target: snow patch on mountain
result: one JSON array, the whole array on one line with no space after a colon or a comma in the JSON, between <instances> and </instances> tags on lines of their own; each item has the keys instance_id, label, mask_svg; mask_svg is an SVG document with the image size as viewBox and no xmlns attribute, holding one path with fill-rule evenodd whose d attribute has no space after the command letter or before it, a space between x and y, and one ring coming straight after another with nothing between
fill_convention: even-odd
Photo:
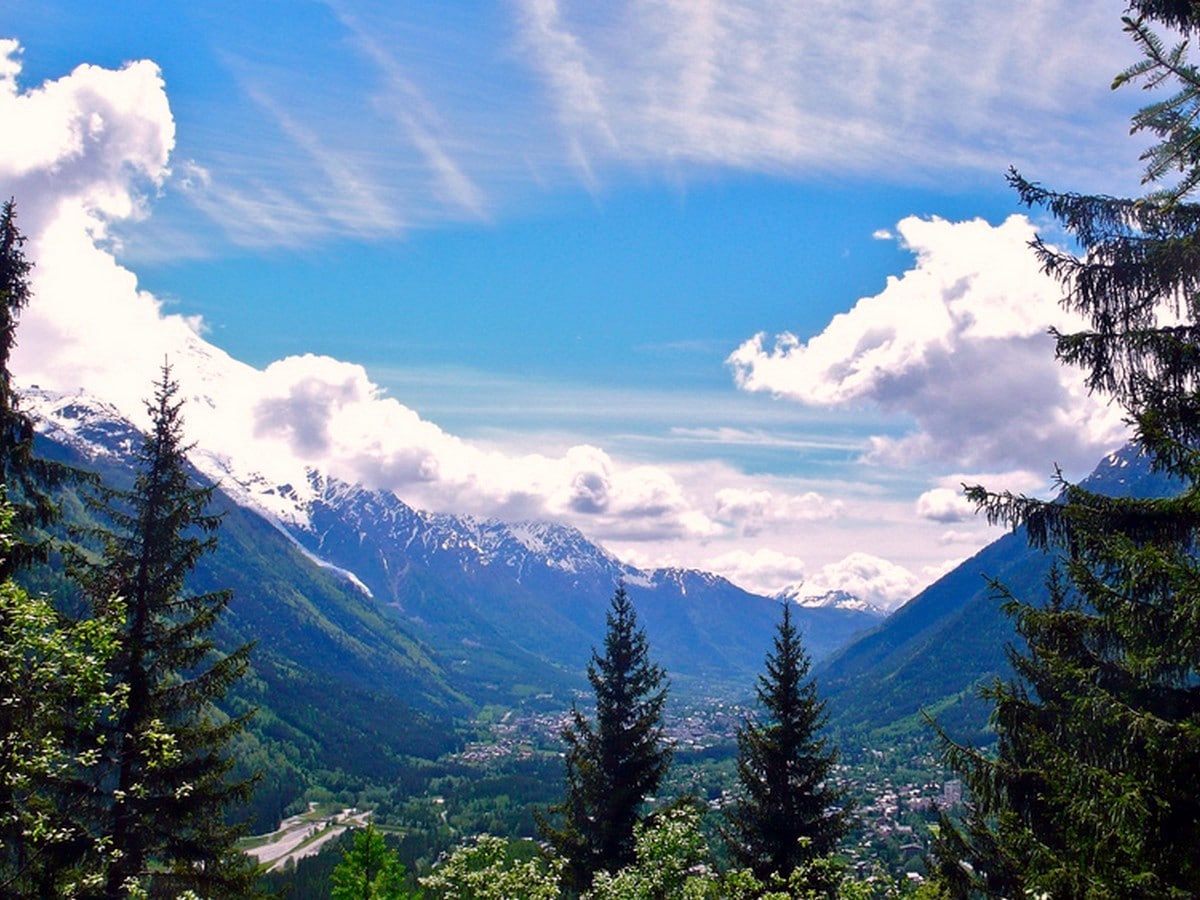
<instances>
[{"instance_id":1,"label":"snow patch on mountain","mask_svg":"<svg viewBox=\"0 0 1200 900\"><path fill-rule=\"evenodd\" d=\"M88 459L131 457L142 444L142 434L113 407L82 391L72 394L62 394L34 388L21 395L21 405L34 419L39 432L82 453Z\"/></svg>"},{"instance_id":2,"label":"snow patch on mountain","mask_svg":"<svg viewBox=\"0 0 1200 900\"><path fill-rule=\"evenodd\" d=\"M213 480L236 503L257 512L283 532L312 561L339 574L367 594L371 594L364 579L349 568L330 562L330 556L345 561L345 541L381 548L385 568L406 557L477 571L489 567L509 570L517 582L549 572L564 573L581 582L624 583L646 589L670 588L683 597L702 588L732 587L725 578L701 571L673 568L643 571L626 564L573 527L547 522L527 521L513 522L416 510L391 492L352 484L312 469L285 483L248 469L236 459L197 446L188 456L201 474ZM83 392L67 396L31 390L27 405L37 416L39 429L51 438L68 444L89 458L128 456L141 443L141 434L115 408ZM329 540L340 541L340 550L327 546Z\"/></svg>"},{"instance_id":3,"label":"snow patch on mountain","mask_svg":"<svg viewBox=\"0 0 1200 900\"><path fill-rule=\"evenodd\" d=\"M696 570L672 567L656 569L649 572L647 581L643 586L654 588L670 586L678 590L685 598L690 590L694 591L703 588L710 588L715 586L728 587L733 587L732 583L721 576Z\"/></svg>"},{"instance_id":4,"label":"snow patch on mountain","mask_svg":"<svg viewBox=\"0 0 1200 900\"><path fill-rule=\"evenodd\" d=\"M67 394L34 388L22 394L22 406L34 417L36 430L46 437L70 447L89 459L129 459L141 447L143 434L112 406L83 391ZM189 461L206 477L211 479L235 502L261 513L310 561L348 581L367 596L372 596L370 589L355 573L336 565L314 553L297 540L294 530L307 522L306 506L310 501L311 491L298 491L291 485L273 485L258 474L236 472L230 460L195 447L189 455Z\"/></svg>"},{"instance_id":5,"label":"snow patch on mountain","mask_svg":"<svg viewBox=\"0 0 1200 900\"><path fill-rule=\"evenodd\" d=\"M313 553L284 529L280 529L306 558L321 568L331 572L347 581L368 597L374 597L373 593L370 589L359 577L356 573L335 564Z\"/></svg>"},{"instance_id":6,"label":"snow patch on mountain","mask_svg":"<svg viewBox=\"0 0 1200 900\"><path fill-rule=\"evenodd\" d=\"M808 608L828 608L858 611L881 617L886 617L886 611L844 590L831 590L819 595L805 594L804 584L800 582L786 588L776 594L774 598L786 602L793 602Z\"/></svg>"}]
</instances>

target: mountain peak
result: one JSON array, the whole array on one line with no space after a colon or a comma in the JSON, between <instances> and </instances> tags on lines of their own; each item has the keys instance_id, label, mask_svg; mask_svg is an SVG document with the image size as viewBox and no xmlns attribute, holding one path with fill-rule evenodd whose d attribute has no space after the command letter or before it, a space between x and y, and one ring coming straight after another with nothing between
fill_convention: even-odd
<instances>
[{"instance_id":1,"label":"mountain peak","mask_svg":"<svg viewBox=\"0 0 1200 900\"><path fill-rule=\"evenodd\" d=\"M116 408L81 390L74 393L63 393L44 390L35 386L21 394L22 405L32 416L39 432L80 452L89 459L128 456L142 444L143 434L120 414Z\"/></svg>"},{"instance_id":2,"label":"mountain peak","mask_svg":"<svg viewBox=\"0 0 1200 900\"><path fill-rule=\"evenodd\" d=\"M721 576L699 570L676 567L664 567L645 572L645 581L643 586L655 588L669 585L678 588L682 596L686 596L689 590L695 590L717 586L731 585L729 581Z\"/></svg>"},{"instance_id":3,"label":"mountain peak","mask_svg":"<svg viewBox=\"0 0 1200 900\"><path fill-rule=\"evenodd\" d=\"M775 595L775 599L786 602L793 602L803 607L816 609L817 608L851 610L867 613L882 618L886 615L885 611L847 591L835 589L819 594L806 594L803 582L799 582L781 590Z\"/></svg>"}]
</instances>

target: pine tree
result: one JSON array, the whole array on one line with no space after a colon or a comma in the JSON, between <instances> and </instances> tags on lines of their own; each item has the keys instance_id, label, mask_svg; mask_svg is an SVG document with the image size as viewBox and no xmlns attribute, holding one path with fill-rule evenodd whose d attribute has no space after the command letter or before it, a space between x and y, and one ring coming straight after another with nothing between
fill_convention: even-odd
<instances>
[{"instance_id":1,"label":"pine tree","mask_svg":"<svg viewBox=\"0 0 1200 900\"><path fill-rule=\"evenodd\" d=\"M727 842L734 860L764 880L775 874L787 879L795 869L833 851L849 825L843 792L830 781L838 754L819 733L825 722L825 706L809 676L811 662L785 602L771 653L766 656L765 673L758 678L757 698L765 714L761 722L748 721L739 729L737 770L742 796L728 814Z\"/></svg>"},{"instance_id":2,"label":"pine tree","mask_svg":"<svg viewBox=\"0 0 1200 900\"><path fill-rule=\"evenodd\" d=\"M15 533L18 539L0 563L0 580L7 577L33 560L45 557L45 544L29 540L31 529L49 524L56 516L56 509L48 491L62 482L88 480L77 470L38 458L33 454L34 426L32 418L21 408L19 398L12 384L10 358L16 343L16 329L20 315L33 297L28 278L33 266L24 253L25 237L18 228L15 202L11 198L0 205L0 481L15 509Z\"/></svg>"},{"instance_id":3,"label":"pine tree","mask_svg":"<svg viewBox=\"0 0 1200 900\"><path fill-rule=\"evenodd\" d=\"M88 579L92 594L102 606L105 597L120 596L127 605L120 650L110 670L115 681L126 686L126 704L115 716L108 748L111 773L101 789L112 798L104 831L117 855L108 872L106 897L125 897L132 886L153 883L155 892L196 887L206 896L245 896L251 873L234 845L239 829L224 822L229 805L247 796L250 784L230 782L229 742L244 728L245 718L225 719L212 706L247 669L248 645L228 655L217 654L209 634L232 598L226 591L193 595L184 590L184 581L202 555L213 549L220 518L206 512L213 488L195 486L189 474L182 434L181 402L166 364L148 409L153 425L137 456L139 473L130 493L105 492L101 496L113 524L99 568Z\"/></svg>"},{"instance_id":4,"label":"pine tree","mask_svg":"<svg viewBox=\"0 0 1200 900\"><path fill-rule=\"evenodd\" d=\"M562 731L566 746L566 795L562 803L550 811L560 815L563 824L555 827L539 815L539 827L560 858L565 859L564 884L569 890L585 891L597 871L616 871L634 861L635 825L642 820L642 805L658 788L670 764L671 751L664 737L663 712L667 694L665 671L650 661L646 633L638 627L635 610L623 584L618 586L610 603L603 656L593 651L587 674L595 695L596 717L592 723L575 707L571 723Z\"/></svg>"},{"instance_id":5,"label":"pine tree","mask_svg":"<svg viewBox=\"0 0 1200 900\"><path fill-rule=\"evenodd\" d=\"M1091 389L1110 395L1127 412L1138 444L1157 468L1183 487L1174 497L1110 499L1064 481L1053 503L973 488L968 492L992 520L1026 528L1032 544L1059 553L1066 580L1048 585L1049 600L1007 598L1025 647L1012 653L1016 681L992 687L999 749L995 759L948 744L947 757L962 768L977 808L968 830L948 837L980 872L979 889L993 876L1015 891L1079 897L1160 897L1200 895L1200 800L1192 774L1200 769L1200 568L1195 557L1200 498L1200 208L1187 200L1200 182L1200 73L1187 61L1186 42L1168 50L1147 22L1160 22L1191 36L1200 33L1200 8L1193 3L1147 0L1133 5L1124 27L1143 50L1144 60L1117 76L1116 85L1141 80L1150 88L1174 83L1175 93L1139 112L1133 127L1156 134L1160 141L1145 154L1147 183L1157 184L1176 171L1180 180L1137 200L1052 192L1013 173L1010 178L1023 203L1048 210L1083 248L1079 256L1036 241L1043 267L1065 286L1064 304L1088 320L1086 331L1056 335L1058 359L1084 369Z\"/></svg>"},{"instance_id":6,"label":"pine tree","mask_svg":"<svg viewBox=\"0 0 1200 900\"><path fill-rule=\"evenodd\" d=\"M994 704L992 719L998 739L994 757L955 744L941 732L949 764L964 775L973 796L966 821L959 824L942 811L939 831L934 841L935 877L956 896L1023 896L1029 883L1058 896L1089 896L1088 872L1064 859L1071 843L1073 788L1069 779L1057 777L1079 763L1077 741L1062 739L1063 727L1080 727L1071 708L1079 692L1077 665L1083 632L1079 627L1081 606L1056 566L1047 578L1048 601L1042 606L1020 601L999 582L991 585L1027 648L1021 653L1011 646L1006 651L1018 680L997 681L980 693Z\"/></svg>"}]
</instances>

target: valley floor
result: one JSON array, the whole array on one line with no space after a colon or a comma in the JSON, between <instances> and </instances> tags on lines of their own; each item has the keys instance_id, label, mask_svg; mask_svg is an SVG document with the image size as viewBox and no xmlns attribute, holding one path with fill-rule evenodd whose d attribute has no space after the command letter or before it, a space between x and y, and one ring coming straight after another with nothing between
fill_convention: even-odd
<instances>
[{"instance_id":1,"label":"valley floor","mask_svg":"<svg viewBox=\"0 0 1200 900\"><path fill-rule=\"evenodd\" d=\"M335 839L349 828L366 826L371 813L351 807L330 812L321 810L314 802L307 811L284 820L276 831L247 839L244 849L269 871L281 870L289 861L294 862L302 858L317 854L325 844Z\"/></svg>"}]
</instances>

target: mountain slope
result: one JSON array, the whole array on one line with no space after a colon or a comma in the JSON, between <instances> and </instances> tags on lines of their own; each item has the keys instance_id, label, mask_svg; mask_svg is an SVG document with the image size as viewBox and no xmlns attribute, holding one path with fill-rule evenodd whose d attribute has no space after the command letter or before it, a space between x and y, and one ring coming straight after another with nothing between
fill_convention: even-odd
<instances>
[{"instance_id":1,"label":"mountain slope","mask_svg":"<svg viewBox=\"0 0 1200 900\"><path fill-rule=\"evenodd\" d=\"M320 771L340 771L356 778L397 779L415 766L413 759L433 760L458 745L453 718L471 708L470 700L455 689L430 648L383 617L371 599L339 573L317 564L276 527L217 491L211 509L224 515L215 552L201 559L189 582L189 589L231 588L234 596L213 637L224 650L253 641L251 674L236 686L228 704L234 710L257 708L250 733L238 742L240 765L265 773L250 812L256 827L272 828L285 809ZM140 439L134 430L106 422L96 424L107 443L65 443L40 434L36 444L38 454L97 472L110 487L125 488L133 481L126 454ZM29 573L30 585L74 604L78 589L64 579L58 567ZM60 497L67 520L75 526L95 524L76 494L69 490Z\"/></svg>"},{"instance_id":2,"label":"mountain slope","mask_svg":"<svg viewBox=\"0 0 1200 900\"><path fill-rule=\"evenodd\" d=\"M546 523L514 523L418 512L393 495L314 476L312 487L315 498L306 509L305 525L284 526L312 553L354 573L401 624L448 657L465 690L481 697L506 679L528 690L560 683L564 675L576 680L592 650L603 638L608 601L617 582L625 581L658 662L666 667L678 685L706 689L748 689L760 668L779 616L778 602L742 590L721 577L688 570L665 569L645 572L622 563L572 528ZM824 656L877 618L862 610L796 608L796 618L815 657Z\"/></svg>"},{"instance_id":3,"label":"mountain slope","mask_svg":"<svg viewBox=\"0 0 1200 900\"><path fill-rule=\"evenodd\" d=\"M1029 547L1023 529L998 539L916 596L873 630L859 636L817 668L821 689L828 699L833 727L859 732L900 731L921 725L921 710L936 713L939 722L957 736L977 740L984 735L989 708L976 696L979 686L1011 674L1004 648L1018 640L1010 621L1003 613L993 580L1020 599L1044 600L1044 582L1055 557ZM1109 495L1160 496L1177 489L1171 481L1151 471L1148 459L1129 446L1107 457L1083 483L1091 490Z\"/></svg>"},{"instance_id":4,"label":"mountain slope","mask_svg":"<svg viewBox=\"0 0 1200 900\"><path fill-rule=\"evenodd\" d=\"M208 457L200 450L194 459L222 476L221 505L227 511L221 554L197 572L197 587L231 586L236 597L227 627L242 638L255 637L263 653L288 661L293 670L322 673L346 685L393 692L429 709L460 710L470 704L514 701L532 694L553 693L564 699L580 686L592 647L602 642L609 599L617 582L625 581L648 634L656 660L667 667L678 689L750 692L770 645L779 614L778 601L751 594L716 576L687 570L642 571L624 564L571 527L535 522L515 523L421 512L389 492L371 490L310 471L305 484L272 485L253 473L236 472L236 461ZM31 394L42 423L43 439L119 480L129 452L139 441L136 431L107 408L82 394L71 397ZM829 653L855 632L878 621L868 610L797 607L795 618L815 659Z\"/></svg>"}]
</instances>

